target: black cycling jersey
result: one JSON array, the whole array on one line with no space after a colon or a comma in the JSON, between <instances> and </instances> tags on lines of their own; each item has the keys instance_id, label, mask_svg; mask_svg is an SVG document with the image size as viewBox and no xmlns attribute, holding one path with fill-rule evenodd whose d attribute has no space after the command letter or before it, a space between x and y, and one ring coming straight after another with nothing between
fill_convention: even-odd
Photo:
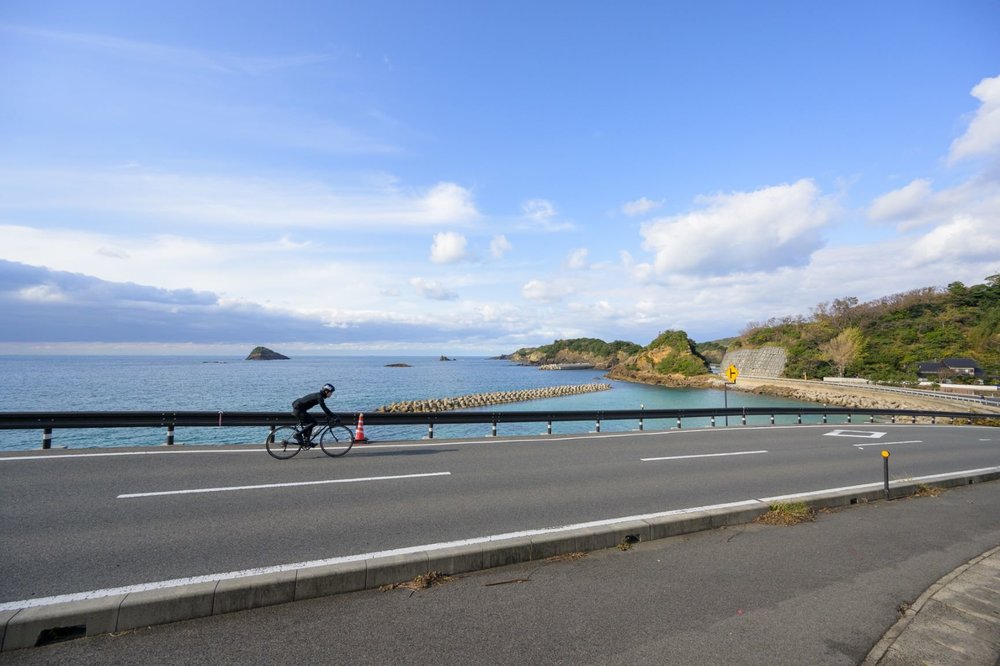
<instances>
[{"instance_id":1,"label":"black cycling jersey","mask_svg":"<svg viewBox=\"0 0 1000 666\"><path fill-rule=\"evenodd\" d=\"M315 392L299 398L293 401L292 405L294 413L303 413L314 407L318 404L328 416L332 417L335 415L327 408L322 392Z\"/></svg>"}]
</instances>

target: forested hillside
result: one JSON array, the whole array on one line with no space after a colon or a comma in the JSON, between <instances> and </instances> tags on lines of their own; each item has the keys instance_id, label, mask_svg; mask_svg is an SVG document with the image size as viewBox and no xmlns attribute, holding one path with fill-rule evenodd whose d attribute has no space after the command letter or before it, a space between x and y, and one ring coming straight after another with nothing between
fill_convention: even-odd
<instances>
[{"instance_id":1,"label":"forested hillside","mask_svg":"<svg viewBox=\"0 0 1000 666\"><path fill-rule=\"evenodd\" d=\"M590 363L597 367L606 369L618 364L642 349L638 344L622 341L616 341L609 343L599 339L587 338L578 338L565 340L557 340L551 344L532 348L523 348L506 357L513 361L540 365L554 363Z\"/></svg>"},{"instance_id":2,"label":"forested hillside","mask_svg":"<svg viewBox=\"0 0 1000 666\"><path fill-rule=\"evenodd\" d=\"M789 359L785 374L790 377L856 376L885 381L916 380L918 363L956 357L974 358L992 378L1000 374L1000 274L986 278L986 283L970 286L955 281L945 289L925 288L898 294L863 303L852 297L819 304L810 317L792 317L751 324L729 345L730 349L779 345L787 348Z\"/></svg>"}]
</instances>

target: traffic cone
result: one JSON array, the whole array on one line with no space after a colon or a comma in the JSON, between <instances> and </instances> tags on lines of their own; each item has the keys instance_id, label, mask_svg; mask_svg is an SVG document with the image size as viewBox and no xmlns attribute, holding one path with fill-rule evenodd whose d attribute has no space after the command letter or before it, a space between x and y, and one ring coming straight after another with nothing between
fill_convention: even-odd
<instances>
[{"instance_id":1,"label":"traffic cone","mask_svg":"<svg viewBox=\"0 0 1000 666\"><path fill-rule=\"evenodd\" d=\"M355 435L355 442L367 442L368 440L364 432L364 424L363 413L359 413L358 421L357 423Z\"/></svg>"}]
</instances>

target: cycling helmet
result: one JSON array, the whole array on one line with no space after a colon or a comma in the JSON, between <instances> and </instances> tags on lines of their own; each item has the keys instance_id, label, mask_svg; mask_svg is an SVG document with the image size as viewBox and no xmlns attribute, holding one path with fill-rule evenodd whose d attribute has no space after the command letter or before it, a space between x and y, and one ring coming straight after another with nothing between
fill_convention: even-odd
<instances>
[{"instance_id":1,"label":"cycling helmet","mask_svg":"<svg viewBox=\"0 0 1000 666\"><path fill-rule=\"evenodd\" d=\"M333 393L335 391L335 387L331 384L329 383L325 383L327 384L324 384L321 390L325 392Z\"/></svg>"}]
</instances>

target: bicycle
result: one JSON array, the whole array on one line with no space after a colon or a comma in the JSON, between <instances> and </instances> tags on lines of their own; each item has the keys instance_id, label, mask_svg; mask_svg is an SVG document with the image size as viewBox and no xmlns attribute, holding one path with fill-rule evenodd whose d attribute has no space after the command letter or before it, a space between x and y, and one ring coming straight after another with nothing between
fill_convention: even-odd
<instances>
[{"instance_id":1,"label":"bicycle","mask_svg":"<svg viewBox=\"0 0 1000 666\"><path fill-rule=\"evenodd\" d=\"M314 448L318 443L322 451L327 455L333 457L340 457L346 454L353 446L355 442L355 437L352 431L338 420L328 420L324 425L315 425L310 438L306 439L303 433L305 428L300 424L293 426L280 426L269 433L265 441L266 450L272 457L282 460L291 458L302 450Z\"/></svg>"}]
</instances>

